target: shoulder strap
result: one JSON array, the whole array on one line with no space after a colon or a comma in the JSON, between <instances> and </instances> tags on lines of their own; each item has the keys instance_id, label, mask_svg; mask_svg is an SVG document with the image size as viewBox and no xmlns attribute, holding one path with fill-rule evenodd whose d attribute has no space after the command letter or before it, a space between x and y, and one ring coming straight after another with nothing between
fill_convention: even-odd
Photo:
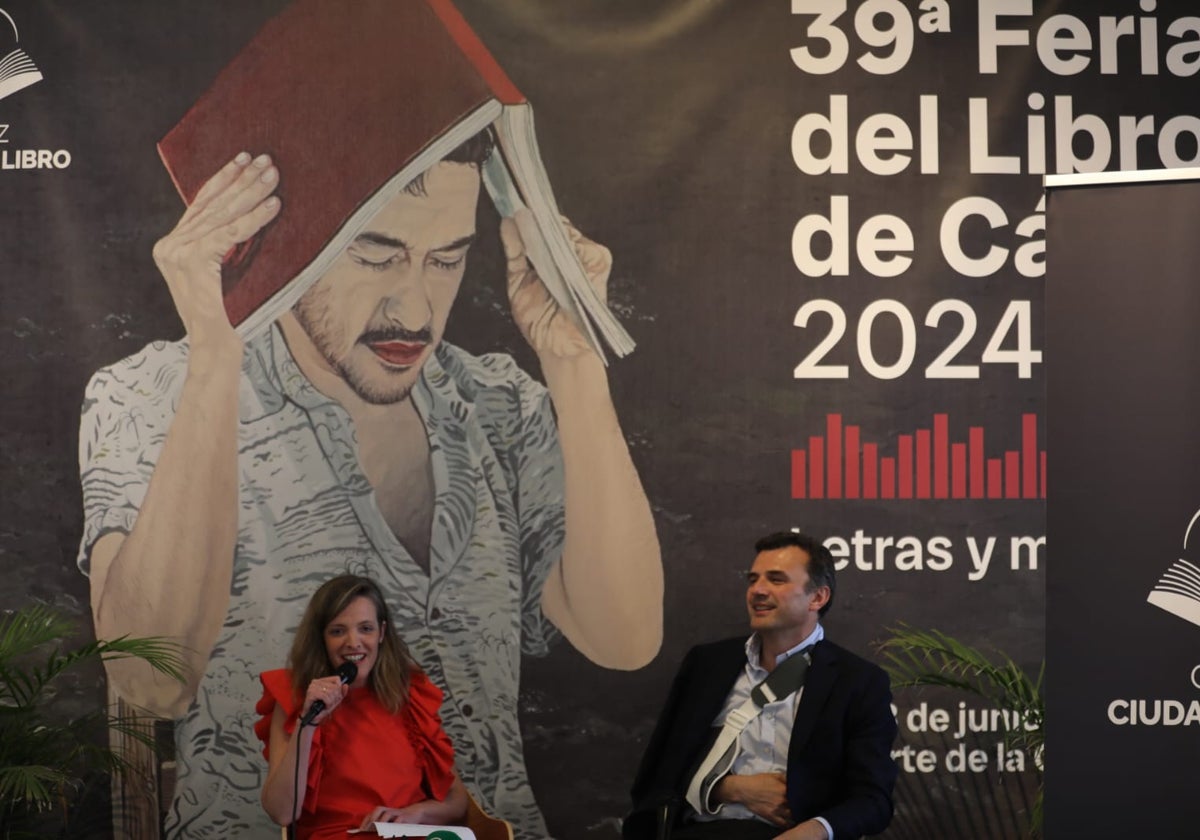
<instances>
[{"instance_id":1,"label":"shoulder strap","mask_svg":"<svg viewBox=\"0 0 1200 840\"><path fill-rule=\"evenodd\" d=\"M751 699L759 710L768 703L773 702L798 690L803 686L809 665L810 645L790 657L774 669L768 677L753 688L751 692Z\"/></svg>"},{"instance_id":2,"label":"shoulder strap","mask_svg":"<svg viewBox=\"0 0 1200 840\"><path fill-rule=\"evenodd\" d=\"M712 809L706 807L712 787L729 772L740 750L738 740L740 733L761 711L764 706L799 690L804 684L809 662L809 646L794 654L774 669L770 675L753 688L748 699L729 713L709 752L690 781L686 794L686 800L699 813L713 813Z\"/></svg>"}]
</instances>

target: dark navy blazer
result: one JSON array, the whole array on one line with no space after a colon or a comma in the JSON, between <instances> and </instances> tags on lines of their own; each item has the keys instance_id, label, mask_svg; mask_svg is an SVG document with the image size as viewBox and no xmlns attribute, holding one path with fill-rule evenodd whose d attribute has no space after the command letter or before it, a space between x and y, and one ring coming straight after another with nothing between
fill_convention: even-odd
<instances>
[{"instance_id":1,"label":"dark navy blazer","mask_svg":"<svg viewBox=\"0 0 1200 840\"><path fill-rule=\"evenodd\" d=\"M797 710L787 760L787 798L793 818L798 823L819 815L829 822L836 840L847 840L884 831L893 813L892 793L898 770L889 753L897 732L887 674L877 666L826 640L813 647L812 660ZM634 808L622 827L626 840L654 840L661 808L669 805L676 821L687 806L683 804L686 787L717 733L713 725L746 662L744 637L694 647L685 657L648 745L631 791Z\"/></svg>"}]
</instances>

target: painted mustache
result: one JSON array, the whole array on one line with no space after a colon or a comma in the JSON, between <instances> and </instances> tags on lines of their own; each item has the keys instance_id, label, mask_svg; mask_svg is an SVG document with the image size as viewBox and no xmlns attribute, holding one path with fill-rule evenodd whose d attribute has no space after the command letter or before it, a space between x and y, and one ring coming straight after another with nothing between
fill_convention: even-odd
<instances>
[{"instance_id":1,"label":"painted mustache","mask_svg":"<svg viewBox=\"0 0 1200 840\"><path fill-rule=\"evenodd\" d=\"M431 328L427 327L414 331L401 327L392 327L367 330L359 336L358 343L367 345L391 342L399 342L429 344L433 339Z\"/></svg>"}]
</instances>

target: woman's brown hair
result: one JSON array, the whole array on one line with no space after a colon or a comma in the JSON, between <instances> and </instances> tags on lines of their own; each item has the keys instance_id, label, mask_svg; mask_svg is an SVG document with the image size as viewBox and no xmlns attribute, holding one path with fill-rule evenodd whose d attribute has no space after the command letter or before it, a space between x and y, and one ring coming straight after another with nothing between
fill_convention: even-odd
<instances>
[{"instance_id":1,"label":"woman's brown hair","mask_svg":"<svg viewBox=\"0 0 1200 840\"><path fill-rule=\"evenodd\" d=\"M365 597L373 603L381 631L375 664L371 670L367 682L380 702L393 714L402 707L407 697L410 675L421 669L396 633L385 601L377 584L369 578L348 574L336 577L323 584L311 598L295 636L288 660L294 688L301 701L310 681L332 674L332 665L327 654L324 634L327 626L357 598Z\"/></svg>"}]
</instances>

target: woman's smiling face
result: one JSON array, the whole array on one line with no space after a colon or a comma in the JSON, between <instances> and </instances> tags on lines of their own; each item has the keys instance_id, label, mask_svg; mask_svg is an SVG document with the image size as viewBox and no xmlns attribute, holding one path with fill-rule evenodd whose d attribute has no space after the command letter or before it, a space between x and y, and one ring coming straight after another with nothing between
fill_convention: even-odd
<instances>
[{"instance_id":1,"label":"woman's smiling face","mask_svg":"<svg viewBox=\"0 0 1200 840\"><path fill-rule=\"evenodd\" d=\"M331 667L335 671L346 662L355 663L357 674L352 686L359 687L365 684L377 659L378 649L384 628L379 620L374 603L366 595L356 598L325 627L324 636L327 654Z\"/></svg>"}]
</instances>

